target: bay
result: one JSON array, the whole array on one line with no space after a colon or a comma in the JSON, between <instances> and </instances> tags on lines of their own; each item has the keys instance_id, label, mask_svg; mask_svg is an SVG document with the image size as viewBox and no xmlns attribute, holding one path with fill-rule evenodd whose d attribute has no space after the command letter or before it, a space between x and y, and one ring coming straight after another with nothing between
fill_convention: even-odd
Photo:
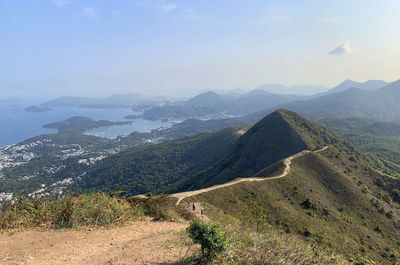
<instances>
[{"instance_id":1,"label":"bay","mask_svg":"<svg viewBox=\"0 0 400 265\"><path fill-rule=\"evenodd\" d=\"M12 103L0 103L0 146L4 146L18 143L32 137L46 133L56 133L56 130L43 128L45 124L62 121L75 116L83 116L97 120L124 121L124 116L132 114L136 114L129 108L98 109L84 108L56 108L47 112L28 112L23 110L32 104ZM100 136L110 138L114 138L120 135L126 135L134 131L142 132L170 125L169 123L164 123L160 121L151 121L140 119L132 120L132 125L122 126L114 126L106 128L99 128L91 132Z\"/></svg>"}]
</instances>

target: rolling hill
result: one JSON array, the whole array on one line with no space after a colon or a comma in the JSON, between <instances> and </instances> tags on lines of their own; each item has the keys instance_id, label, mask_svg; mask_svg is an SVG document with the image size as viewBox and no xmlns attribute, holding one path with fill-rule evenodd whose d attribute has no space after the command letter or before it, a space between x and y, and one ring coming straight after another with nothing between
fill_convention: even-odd
<instances>
[{"instance_id":1,"label":"rolling hill","mask_svg":"<svg viewBox=\"0 0 400 265\"><path fill-rule=\"evenodd\" d=\"M348 79L347 79L335 87L322 94L328 94L345 91L346 90L352 88L358 88L364 90L370 91L379 89L389 84L389 83L386 82L381 80L369 80L365 82L359 82Z\"/></svg>"},{"instance_id":2,"label":"rolling hill","mask_svg":"<svg viewBox=\"0 0 400 265\"><path fill-rule=\"evenodd\" d=\"M263 90L276 94L282 94L303 95L312 95L316 93L323 93L320 91L324 91L328 90L328 88L324 86L320 85L297 85L287 86L279 84L265 84L255 88L258 90Z\"/></svg>"},{"instance_id":3,"label":"rolling hill","mask_svg":"<svg viewBox=\"0 0 400 265\"><path fill-rule=\"evenodd\" d=\"M288 109L296 112L312 120L319 120L329 118L345 118L356 117L387 121L400 120L400 80L389 84L380 89L369 91L357 88L351 88L344 91L335 93L311 99L292 102L280 105L277 107ZM275 108L271 108L252 115L260 117L272 112Z\"/></svg>"},{"instance_id":4,"label":"rolling hill","mask_svg":"<svg viewBox=\"0 0 400 265\"><path fill-rule=\"evenodd\" d=\"M184 102L177 104L171 104L157 107L144 111L143 118L152 120L157 119L167 119L171 118L176 119L180 119L208 117L227 115L242 116L281 104L304 98L303 96L289 95L273 94L263 90L258 89L244 94L235 96L221 95L211 91L203 93Z\"/></svg>"},{"instance_id":5,"label":"rolling hill","mask_svg":"<svg viewBox=\"0 0 400 265\"><path fill-rule=\"evenodd\" d=\"M250 177L260 170L282 159L290 156L304 150L311 150L320 148L328 144L333 144L340 141L333 134L328 131L292 112L281 109L268 115L252 127L237 141L229 155L220 161L216 166L182 181L177 188L178 191L191 190L227 182L236 178Z\"/></svg>"},{"instance_id":6,"label":"rolling hill","mask_svg":"<svg viewBox=\"0 0 400 265\"><path fill-rule=\"evenodd\" d=\"M116 94L108 97L102 98L80 97L75 97L65 96L61 97L45 102L41 104L42 106L53 107L75 107L98 108L109 108L128 107L140 105L153 105L166 100L166 98L162 97L155 97L143 95L135 93L130 93L126 94Z\"/></svg>"}]
</instances>

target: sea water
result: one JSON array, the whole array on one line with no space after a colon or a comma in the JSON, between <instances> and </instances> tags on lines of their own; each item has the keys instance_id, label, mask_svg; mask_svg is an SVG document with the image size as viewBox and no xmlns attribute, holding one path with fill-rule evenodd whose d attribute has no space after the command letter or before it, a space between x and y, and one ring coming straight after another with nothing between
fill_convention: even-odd
<instances>
[{"instance_id":1,"label":"sea water","mask_svg":"<svg viewBox=\"0 0 400 265\"><path fill-rule=\"evenodd\" d=\"M96 109L72 107L66 108L55 108L47 112L28 112L23 110L32 104L14 103L6 103L4 102L0 104L0 146L15 144L35 136L46 133L56 133L56 130L43 128L43 125L50 123L63 121L74 116L83 116L96 120L125 121L124 116L132 114L136 114L129 108ZM90 130L89 133L108 138L114 138L120 135L127 135L132 132L137 131L141 132L148 131L162 127L170 126L170 123L166 123L159 121L151 121L140 119L132 120L132 124L123 126L115 126Z\"/></svg>"}]
</instances>

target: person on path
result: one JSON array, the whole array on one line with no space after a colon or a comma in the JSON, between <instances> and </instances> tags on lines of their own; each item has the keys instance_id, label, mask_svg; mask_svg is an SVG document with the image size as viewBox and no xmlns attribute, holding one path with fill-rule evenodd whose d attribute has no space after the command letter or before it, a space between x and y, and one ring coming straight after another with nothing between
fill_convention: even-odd
<instances>
[{"instance_id":1,"label":"person on path","mask_svg":"<svg viewBox=\"0 0 400 265\"><path fill-rule=\"evenodd\" d=\"M205 214L204 213L204 211L202 207L201 209L201 215Z\"/></svg>"},{"instance_id":2,"label":"person on path","mask_svg":"<svg viewBox=\"0 0 400 265\"><path fill-rule=\"evenodd\" d=\"M195 204L194 202L192 206L193 211L194 213L196 206L195 208Z\"/></svg>"}]
</instances>

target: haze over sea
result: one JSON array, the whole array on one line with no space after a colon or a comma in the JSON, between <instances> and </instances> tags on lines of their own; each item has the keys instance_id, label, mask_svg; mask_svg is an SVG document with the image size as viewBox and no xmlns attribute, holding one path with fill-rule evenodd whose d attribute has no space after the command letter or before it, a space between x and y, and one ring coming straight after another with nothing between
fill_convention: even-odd
<instances>
[{"instance_id":1,"label":"haze over sea","mask_svg":"<svg viewBox=\"0 0 400 265\"><path fill-rule=\"evenodd\" d=\"M0 104L0 146L4 146L18 143L32 137L45 133L56 133L56 130L43 128L42 126L49 123L62 121L75 116L83 116L97 120L124 121L124 116L131 114L135 114L131 109L127 108L101 109L79 108L56 108L47 112L28 112L23 110L32 104L17 102L4 102ZM151 121L140 119L132 120L132 125L120 126L115 126L107 128L100 128L93 130L99 135L109 138L114 138L120 135L126 135L134 131L142 132L170 125L170 123L166 123L159 121Z\"/></svg>"}]
</instances>

